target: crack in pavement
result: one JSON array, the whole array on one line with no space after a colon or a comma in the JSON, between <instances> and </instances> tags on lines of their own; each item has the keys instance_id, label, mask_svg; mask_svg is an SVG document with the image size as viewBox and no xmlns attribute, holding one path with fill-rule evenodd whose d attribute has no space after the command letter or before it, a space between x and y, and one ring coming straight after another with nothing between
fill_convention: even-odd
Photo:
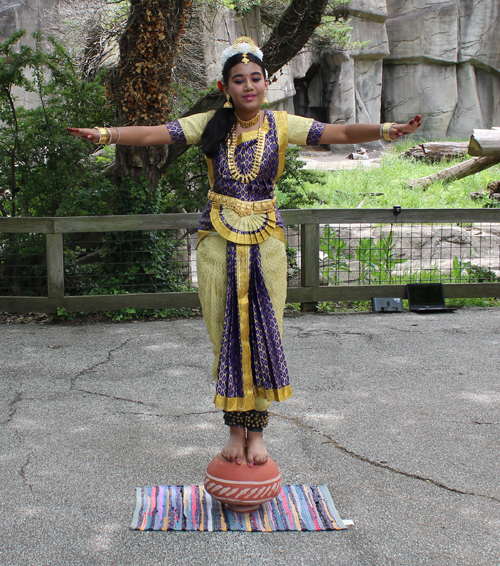
<instances>
[{"instance_id":1,"label":"crack in pavement","mask_svg":"<svg viewBox=\"0 0 500 566\"><path fill-rule=\"evenodd\" d=\"M134 416L144 416L149 417L164 418L168 415L154 413L140 412L118 411L113 411L113 414L117 415Z\"/></svg>"},{"instance_id":2,"label":"crack in pavement","mask_svg":"<svg viewBox=\"0 0 500 566\"><path fill-rule=\"evenodd\" d=\"M28 456L26 461L21 468L19 472L19 474L21 477L25 486L27 486L30 490L32 494L33 492L33 486L28 480L26 475L28 466L31 464L31 458L33 454L31 452Z\"/></svg>"},{"instance_id":3,"label":"crack in pavement","mask_svg":"<svg viewBox=\"0 0 500 566\"><path fill-rule=\"evenodd\" d=\"M81 393L86 394L102 397L118 401L127 402L147 407L156 407L159 405L144 402L132 399L124 398L116 396L103 393L95 392L79 388L75 388L75 390Z\"/></svg>"},{"instance_id":4,"label":"crack in pavement","mask_svg":"<svg viewBox=\"0 0 500 566\"><path fill-rule=\"evenodd\" d=\"M197 412L186 413L174 415L176 418L180 418L184 416L197 415L216 414L222 412L219 410L207 410L209 411Z\"/></svg>"},{"instance_id":5,"label":"crack in pavement","mask_svg":"<svg viewBox=\"0 0 500 566\"><path fill-rule=\"evenodd\" d=\"M374 334L366 332L348 331L339 331L327 329L315 329L313 330L299 326L291 326L291 328L297 331L297 337L302 338L306 337L321 336L330 336L337 337L348 336L359 336L367 338L369 340L373 340Z\"/></svg>"},{"instance_id":6,"label":"crack in pavement","mask_svg":"<svg viewBox=\"0 0 500 566\"><path fill-rule=\"evenodd\" d=\"M117 351L121 349L130 342L133 338L129 338L118 346L108 351L106 359L96 363L88 368L86 368L77 373L76 376L72 377L70 381L70 389L73 390L75 389L80 390L76 386L76 381L82 377L85 373L90 372L94 370L100 366L110 362L113 354Z\"/></svg>"},{"instance_id":7,"label":"crack in pavement","mask_svg":"<svg viewBox=\"0 0 500 566\"><path fill-rule=\"evenodd\" d=\"M433 479L421 475L403 471L360 455L349 449L343 446L330 436L324 432L302 422L297 418L291 417L269 412L274 416L287 420L306 430L319 434L328 440L322 444L332 444L341 452L349 456L371 465L405 477L429 483L443 490L460 495L472 496L486 499L500 503L500 498L488 495L471 492L463 491L459 489L450 487L443 483Z\"/></svg>"},{"instance_id":8,"label":"crack in pavement","mask_svg":"<svg viewBox=\"0 0 500 566\"><path fill-rule=\"evenodd\" d=\"M70 391L77 391L82 393L111 399L124 402L127 402L149 407L157 407L157 405L136 400L125 398L115 396L88 390L81 388L76 385L76 382L87 373L94 371L99 367L108 363L111 361L112 355L127 345L134 338L129 338L114 348L108 351L106 359L80 371L70 380Z\"/></svg>"},{"instance_id":9,"label":"crack in pavement","mask_svg":"<svg viewBox=\"0 0 500 566\"><path fill-rule=\"evenodd\" d=\"M13 419L16 413L18 408L18 404L23 400L22 394L16 391L16 395L14 399L10 402L9 407L9 413L6 420L0 423L0 425L5 426L9 424Z\"/></svg>"}]
</instances>

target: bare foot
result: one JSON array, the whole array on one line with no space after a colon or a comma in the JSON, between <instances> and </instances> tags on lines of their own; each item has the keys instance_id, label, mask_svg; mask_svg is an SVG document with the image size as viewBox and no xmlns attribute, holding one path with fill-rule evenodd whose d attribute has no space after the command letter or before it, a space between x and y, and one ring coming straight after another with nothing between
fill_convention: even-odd
<instances>
[{"instance_id":1,"label":"bare foot","mask_svg":"<svg viewBox=\"0 0 500 566\"><path fill-rule=\"evenodd\" d=\"M246 433L245 428L242 427L230 426L230 435L228 440L221 451L221 455L230 462L241 465L245 456Z\"/></svg>"},{"instance_id":2,"label":"bare foot","mask_svg":"<svg viewBox=\"0 0 500 566\"><path fill-rule=\"evenodd\" d=\"M248 466L252 467L254 465L263 465L268 461L269 455L263 441L263 432L255 432L247 431L246 448L246 454Z\"/></svg>"}]
</instances>

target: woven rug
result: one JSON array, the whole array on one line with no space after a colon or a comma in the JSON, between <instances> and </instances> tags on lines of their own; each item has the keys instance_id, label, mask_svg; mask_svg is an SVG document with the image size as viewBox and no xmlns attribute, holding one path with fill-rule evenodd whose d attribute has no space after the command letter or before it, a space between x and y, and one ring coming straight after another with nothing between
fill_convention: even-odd
<instances>
[{"instance_id":1,"label":"woven rug","mask_svg":"<svg viewBox=\"0 0 500 566\"><path fill-rule=\"evenodd\" d=\"M265 532L282 531L320 531L345 529L352 521L342 521L326 486L285 485L276 499L266 503L252 513L236 513L231 511L218 501L212 498L205 490L203 485L185 486L161 486L137 487L137 502L131 526L133 530L174 531L259 531Z\"/></svg>"}]
</instances>

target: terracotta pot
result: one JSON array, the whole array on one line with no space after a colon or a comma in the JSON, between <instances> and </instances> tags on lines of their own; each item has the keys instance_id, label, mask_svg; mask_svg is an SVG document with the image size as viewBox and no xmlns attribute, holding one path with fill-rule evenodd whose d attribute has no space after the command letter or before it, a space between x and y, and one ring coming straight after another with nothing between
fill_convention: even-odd
<instances>
[{"instance_id":1,"label":"terracotta pot","mask_svg":"<svg viewBox=\"0 0 500 566\"><path fill-rule=\"evenodd\" d=\"M226 461L219 453L210 463L207 469L204 484L206 490L211 496L225 504L231 510L237 512L250 512L255 510L262 504L275 498L280 492L282 484L280 472L274 461L270 457L266 464L249 467L245 461L240 465Z\"/></svg>"}]
</instances>

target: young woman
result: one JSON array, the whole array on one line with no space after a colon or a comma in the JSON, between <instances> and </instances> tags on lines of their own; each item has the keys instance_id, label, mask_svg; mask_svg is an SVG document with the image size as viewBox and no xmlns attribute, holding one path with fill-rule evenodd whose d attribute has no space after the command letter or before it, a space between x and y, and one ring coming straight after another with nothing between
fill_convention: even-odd
<instances>
[{"instance_id":1,"label":"young woman","mask_svg":"<svg viewBox=\"0 0 500 566\"><path fill-rule=\"evenodd\" d=\"M248 466L264 464L269 457L263 441L263 432L268 420L268 409L272 401L283 401L292 395L281 340L282 324L287 288L287 265L283 224L274 196L274 184L283 171L286 146L290 143L303 145L363 143L380 139L393 140L415 131L420 126L420 115L406 123L330 125L281 112L261 110L269 86L262 53L250 38L240 37L222 56L222 81L219 85L228 100L219 110L179 119L165 125L85 129L67 128L71 134L98 143L117 143L125 145L200 144L207 158L211 186L206 207L199 222L197 257L200 302L215 356L213 373L216 385L215 405L224 411L225 424L229 426L229 438L221 453L229 461L240 465L246 460Z\"/></svg>"}]
</instances>

